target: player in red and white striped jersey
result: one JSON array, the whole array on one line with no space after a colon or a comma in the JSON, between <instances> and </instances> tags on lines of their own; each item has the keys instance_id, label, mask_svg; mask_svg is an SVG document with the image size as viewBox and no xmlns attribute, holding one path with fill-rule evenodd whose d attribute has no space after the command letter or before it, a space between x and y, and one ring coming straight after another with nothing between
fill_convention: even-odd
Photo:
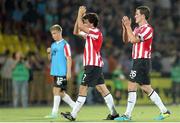
<instances>
[{"instance_id":1,"label":"player in red and white striped jersey","mask_svg":"<svg viewBox=\"0 0 180 123\"><path fill-rule=\"evenodd\" d=\"M145 24L135 28L133 32L133 33L139 37L140 41L141 42L135 43L133 45L132 53L132 57L133 59L144 58L151 58L151 48L153 37L153 28L147 23Z\"/></svg>"},{"instance_id":2,"label":"player in red and white striped jersey","mask_svg":"<svg viewBox=\"0 0 180 123\"><path fill-rule=\"evenodd\" d=\"M170 114L170 113L164 105L161 100L159 96L152 88L150 83L150 79L149 75L150 69L151 48L153 37L153 28L149 25L147 21L149 17L150 13L150 9L148 7L144 6L139 6L141 7L136 8L135 16L135 20L138 25L139 26L134 29L134 31L132 31L131 24L131 19L130 19L126 16L124 16L122 20L123 34L123 41L126 43L131 42L133 45L132 51L133 65L129 75L128 90L128 99L126 112L122 116L115 119L115 120L122 121L126 121L131 120L131 114L135 104L137 95L136 96L137 87L137 83L139 84L141 89L149 96L152 101L153 102L157 105L160 110L161 114L155 119L160 120L162 120L171 115Z\"/></svg>"},{"instance_id":3,"label":"player in red and white striped jersey","mask_svg":"<svg viewBox=\"0 0 180 123\"><path fill-rule=\"evenodd\" d=\"M89 28L89 33L86 33L82 31L81 30L80 35L84 36L84 37L86 41L84 50L83 65L86 66L90 65L91 66L96 66L103 67L103 63L104 65L100 52L103 41L103 37L101 31L97 28Z\"/></svg>"},{"instance_id":4,"label":"player in red and white striped jersey","mask_svg":"<svg viewBox=\"0 0 180 123\"><path fill-rule=\"evenodd\" d=\"M89 86L90 87L96 87L96 88L101 94L103 96L106 103L110 111L110 113L106 119L108 120L112 120L120 115L116 112L114 103L113 98L106 86L104 82L104 77L102 71L103 61L100 52L103 40L103 37L101 31L97 28L98 24L98 18L97 14L93 13L87 13L86 15L86 8L82 5L79 9L78 15L74 28L74 34L83 37L86 41L85 47L84 50L84 59L83 57L84 72L81 84L79 90L79 95L77 99L76 103L71 113L61 113L64 117L72 121L74 121L77 116L78 112L85 102Z\"/></svg>"}]
</instances>

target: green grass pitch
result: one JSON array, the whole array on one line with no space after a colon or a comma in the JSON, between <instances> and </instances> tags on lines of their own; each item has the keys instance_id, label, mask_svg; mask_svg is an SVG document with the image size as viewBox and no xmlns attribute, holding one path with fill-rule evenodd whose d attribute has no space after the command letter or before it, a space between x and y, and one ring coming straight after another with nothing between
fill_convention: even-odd
<instances>
[{"instance_id":1,"label":"green grass pitch","mask_svg":"<svg viewBox=\"0 0 180 123\"><path fill-rule=\"evenodd\" d=\"M13 121L20 122L64 122L69 121L65 119L61 117L60 117L57 119L44 119L44 116L50 113L51 111L51 107L30 107L25 109L21 108L0 108L0 122L15 122ZM107 115L109 113L108 108L104 105L99 106L95 105L93 106L84 106L79 113L77 118L76 121L83 122L109 122L104 120L103 120ZM153 118L159 115L159 111L157 107L155 106L136 106L133 112L132 118L134 122L156 122L158 121L154 121ZM163 122L176 122L180 121L180 106L168 106L168 108L172 113L172 115L168 118L162 121ZM60 112L70 111L71 109L67 106L61 105L59 109L59 113ZM121 115L125 110L125 106L116 106L117 110Z\"/></svg>"}]
</instances>

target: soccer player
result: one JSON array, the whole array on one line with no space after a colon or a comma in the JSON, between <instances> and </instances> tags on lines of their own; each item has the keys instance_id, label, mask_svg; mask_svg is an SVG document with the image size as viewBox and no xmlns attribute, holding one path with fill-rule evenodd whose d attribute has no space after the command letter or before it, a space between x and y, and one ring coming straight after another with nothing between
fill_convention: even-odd
<instances>
[{"instance_id":1,"label":"soccer player","mask_svg":"<svg viewBox=\"0 0 180 123\"><path fill-rule=\"evenodd\" d=\"M88 87L96 87L96 88L104 98L105 101L111 113L107 116L106 120L112 120L120 115L116 112L114 103L113 98L106 86L104 82L104 79L102 71L103 62L102 58L100 54L100 50L102 45L103 37L101 31L97 28L98 24L98 18L97 14L93 13L87 13L86 15L86 8L85 6L81 6L78 11L78 15L74 28L74 34L77 35L82 36L86 41L86 45L85 43L83 62L84 68L84 72L81 84L79 90L79 94L76 103L71 112L63 113L62 111L61 115L67 119L71 121L73 121L76 119L77 115L78 112L85 102L88 90Z\"/></svg>"},{"instance_id":2,"label":"soccer player","mask_svg":"<svg viewBox=\"0 0 180 123\"><path fill-rule=\"evenodd\" d=\"M126 16L125 15L122 19L123 36L123 40L126 44L128 42L133 44L132 52L133 64L132 68L129 75L128 90L128 96L126 112L121 116L115 119L115 120L122 121L126 121L131 120L131 114L133 110L136 101L137 93L136 95L137 88L137 84L139 84L141 89L148 95L152 102L154 102L160 110L161 111L160 115L156 118L154 119L159 120L161 120L166 118L170 116L170 113L164 105L161 100L159 96L151 86L149 74L150 70L151 54L151 49L153 38L153 29L151 25L149 25L147 21L150 15L150 9L146 6L140 6L136 8L135 17L135 22L139 25L133 30L135 31L132 31L131 24L131 19L130 19Z\"/></svg>"},{"instance_id":3,"label":"soccer player","mask_svg":"<svg viewBox=\"0 0 180 123\"><path fill-rule=\"evenodd\" d=\"M72 108L74 107L75 103L70 97L69 95L65 93L66 88L67 84L67 81L70 80L71 76L71 64L72 66L71 52L70 47L68 43L62 36L62 30L61 26L56 24L51 27L50 30L52 37L55 41L56 42L52 43L51 48L47 48L48 58L51 62L51 68L50 72L51 76L54 76L54 86L53 88L54 102L52 111L50 115L45 116L45 118L58 118L58 111L61 99L65 102Z\"/></svg>"}]
</instances>

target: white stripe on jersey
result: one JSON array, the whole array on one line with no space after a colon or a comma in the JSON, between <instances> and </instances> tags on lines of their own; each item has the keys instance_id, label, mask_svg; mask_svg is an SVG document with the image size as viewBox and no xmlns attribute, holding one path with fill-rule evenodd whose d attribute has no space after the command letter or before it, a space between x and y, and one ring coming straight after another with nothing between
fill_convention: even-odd
<instances>
[{"instance_id":1,"label":"white stripe on jersey","mask_svg":"<svg viewBox=\"0 0 180 123\"><path fill-rule=\"evenodd\" d=\"M138 45L136 42L135 47L134 54L134 58L136 58L137 57Z\"/></svg>"},{"instance_id":2,"label":"white stripe on jersey","mask_svg":"<svg viewBox=\"0 0 180 123\"><path fill-rule=\"evenodd\" d=\"M142 34L141 34L143 38L151 29L150 26L149 28L148 26Z\"/></svg>"},{"instance_id":3,"label":"white stripe on jersey","mask_svg":"<svg viewBox=\"0 0 180 123\"><path fill-rule=\"evenodd\" d=\"M151 52L149 52L149 54L148 58L152 57L151 56ZM152 45L149 46L150 51L151 51Z\"/></svg>"},{"instance_id":4,"label":"white stripe on jersey","mask_svg":"<svg viewBox=\"0 0 180 123\"><path fill-rule=\"evenodd\" d=\"M150 39L152 36L152 31L150 34L145 40Z\"/></svg>"},{"instance_id":5,"label":"white stripe on jersey","mask_svg":"<svg viewBox=\"0 0 180 123\"><path fill-rule=\"evenodd\" d=\"M152 28L148 27L147 27L143 33L139 33L138 35L140 36L140 40L143 41L145 40L144 37L150 30Z\"/></svg>"},{"instance_id":6,"label":"white stripe on jersey","mask_svg":"<svg viewBox=\"0 0 180 123\"><path fill-rule=\"evenodd\" d=\"M94 54L96 55L95 58L95 65L98 66L98 61L99 57L98 54Z\"/></svg>"},{"instance_id":7,"label":"white stripe on jersey","mask_svg":"<svg viewBox=\"0 0 180 123\"><path fill-rule=\"evenodd\" d=\"M145 51L145 53L144 58L148 58L148 51Z\"/></svg>"}]
</instances>

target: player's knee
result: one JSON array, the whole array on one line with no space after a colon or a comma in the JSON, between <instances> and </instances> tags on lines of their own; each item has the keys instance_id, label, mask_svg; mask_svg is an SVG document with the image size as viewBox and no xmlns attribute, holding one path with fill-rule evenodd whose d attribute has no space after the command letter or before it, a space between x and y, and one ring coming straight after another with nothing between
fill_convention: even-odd
<instances>
[{"instance_id":1,"label":"player's knee","mask_svg":"<svg viewBox=\"0 0 180 123\"><path fill-rule=\"evenodd\" d=\"M106 86L96 86L96 88L101 95L104 96L110 93Z\"/></svg>"},{"instance_id":2,"label":"player's knee","mask_svg":"<svg viewBox=\"0 0 180 123\"><path fill-rule=\"evenodd\" d=\"M149 86L143 85L139 87L147 94L151 93L153 90L151 87L152 86Z\"/></svg>"},{"instance_id":3,"label":"player's knee","mask_svg":"<svg viewBox=\"0 0 180 123\"><path fill-rule=\"evenodd\" d=\"M60 91L59 94L62 98L63 97L65 96L65 92L64 91Z\"/></svg>"},{"instance_id":4,"label":"player's knee","mask_svg":"<svg viewBox=\"0 0 180 123\"><path fill-rule=\"evenodd\" d=\"M87 96L88 87L84 86L81 86L79 89L79 95L83 96Z\"/></svg>"}]
</instances>

